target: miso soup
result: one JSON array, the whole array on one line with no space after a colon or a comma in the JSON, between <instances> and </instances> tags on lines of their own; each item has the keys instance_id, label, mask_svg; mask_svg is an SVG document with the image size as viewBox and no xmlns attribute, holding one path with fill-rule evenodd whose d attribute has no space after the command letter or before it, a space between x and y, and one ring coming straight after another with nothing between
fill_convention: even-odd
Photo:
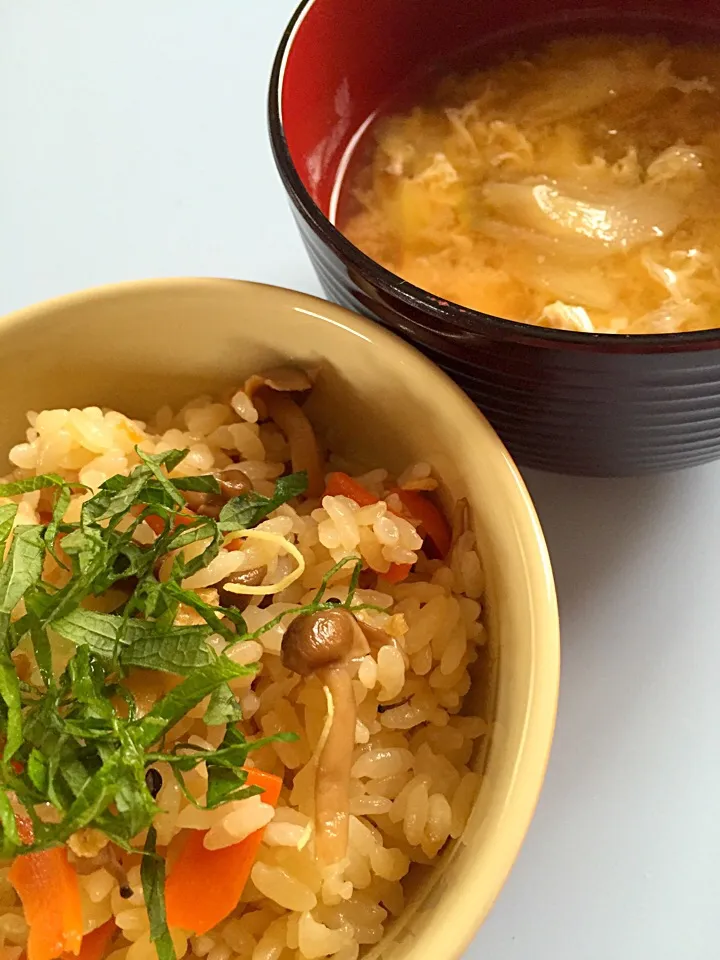
<instances>
[{"instance_id":1,"label":"miso soup","mask_svg":"<svg viewBox=\"0 0 720 960\"><path fill-rule=\"evenodd\" d=\"M446 77L411 108L384 114L371 126L362 161L351 166L340 205L339 228L364 252L398 276L442 298L493 315L537 325L594 333L670 333L720 327L720 48L641 37L586 36L554 40L528 56L518 54L481 71Z\"/></svg>"}]
</instances>

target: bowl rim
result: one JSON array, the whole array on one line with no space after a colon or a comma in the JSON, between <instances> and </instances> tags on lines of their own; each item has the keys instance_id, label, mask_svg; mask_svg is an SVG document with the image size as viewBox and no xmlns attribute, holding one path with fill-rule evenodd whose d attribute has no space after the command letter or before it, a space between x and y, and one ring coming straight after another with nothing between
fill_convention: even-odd
<instances>
[{"instance_id":1,"label":"bowl rim","mask_svg":"<svg viewBox=\"0 0 720 960\"><path fill-rule=\"evenodd\" d=\"M718 348L720 344L720 327L705 330L666 334L626 334L588 333L545 328L484 313L438 297L399 277L375 261L347 239L323 212L307 190L292 159L287 141L282 115L282 98L287 60L299 28L317 0L300 0L282 36L273 62L268 91L268 125L273 156L282 180L295 206L316 234L341 258L369 277L380 290L450 325L475 334L489 330L498 339L507 339L546 349L565 348L608 354L649 354L663 352L690 352Z\"/></svg>"},{"instance_id":2,"label":"bowl rim","mask_svg":"<svg viewBox=\"0 0 720 960\"><path fill-rule=\"evenodd\" d=\"M278 302L288 300L288 305L316 322L345 330L348 335L362 338L400 358L419 373L418 382L436 381L439 393L487 440L487 451L504 481L506 506L512 511L514 538L522 555L524 583L531 615L527 696L518 748L512 760L512 771L494 814L494 828L485 840L482 864L488 863L489 878L481 891L470 881L447 904L443 937L448 947L443 960L458 960L494 903L520 851L539 799L552 745L558 702L560 675L560 629L556 591L548 548L531 496L517 467L495 430L471 400L448 376L417 349L377 323L336 304L302 292L252 281L203 277L180 277L138 280L93 287L39 302L0 317L0 339L15 327L30 324L60 311L135 294L159 295L180 290L214 291L222 287L244 288ZM482 863L473 862L471 870L478 871Z\"/></svg>"}]
</instances>

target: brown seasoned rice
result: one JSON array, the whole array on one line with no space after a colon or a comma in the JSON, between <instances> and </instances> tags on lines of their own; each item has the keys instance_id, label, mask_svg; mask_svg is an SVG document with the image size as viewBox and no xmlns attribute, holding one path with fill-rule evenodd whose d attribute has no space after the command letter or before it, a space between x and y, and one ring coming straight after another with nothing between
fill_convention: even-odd
<instances>
[{"instance_id":1,"label":"brown seasoned rice","mask_svg":"<svg viewBox=\"0 0 720 960\"><path fill-rule=\"evenodd\" d=\"M172 776L164 775L156 824L159 847L165 848L181 829L209 829L205 846L216 848L236 842L265 826L263 843L237 910L207 935L191 936L172 930L176 953L215 960L308 960L323 957L354 960L365 945L378 943L389 920L404 909L403 881L414 863L431 864L450 839L461 835L480 781L469 765L476 741L487 733L485 719L460 713L471 683L469 671L485 638L482 622L483 575L471 531L461 533L447 562L426 559L416 527L391 512L393 478L380 468L358 478L383 500L365 508L340 495L281 507L255 528L276 538L246 540L242 549L222 552L210 565L184 583L217 603L217 583L229 573L265 564L270 582L279 583L293 568L294 560L277 544L278 536L298 548L306 565L301 577L261 607L257 596L244 613L250 631L311 599L326 572L342 557L360 552L366 565L381 573L392 563L416 563L411 578L394 586L383 580L356 593L358 601L387 608L387 613L365 610L357 616L397 641L363 657L353 682L358 712L350 789L350 840L347 861L322 871L315 862L308 832L312 829L315 747L325 724L327 700L317 678L302 678L283 667L279 655L286 622L232 650L237 662L262 664L258 675L232 681L245 715L242 726L248 736L289 730L300 734L296 742L275 742L251 754L250 764L283 777L286 785L276 811L256 796L208 812L189 805ZM94 489L114 473L127 474L138 462L135 445L149 454L187 446L190 452L174 474L195 475L236 464L250 477L257 491L270 496L276 478L286 472L289 453L284 437L273 424L260 422L254 402L240 389L227 403L200 396L176 413L164 406L148 424L96 407L30 413L26 440L10 450L16 478L54 471ZM74 835L70 857L81 877L85 934L113 918L118 928L106 955L113 960L155 960L143 899L138 856L127 874L132 896L123 900L116 877L94 861L103 837ZM0 869L0 946L3 960L20 960L28 935L22 908L4 868ZM202 704L174 730L176 736L217 747L224 728L204 726ZM411 465L398 479L410 489L430 490L437 486L428 464ZM41 523L42 491L22 495L15 523ZM350 567L335 575L328 596L342 600L347 596ZM201 797L207 775L202 768L187 778L192 790ZM139 687L133 692L147 711L160 692ZM77 495L66 516L77 521L84 496ZM219 651L225 644L218 634L211 640Z\"/></svg>"}]
</instances>

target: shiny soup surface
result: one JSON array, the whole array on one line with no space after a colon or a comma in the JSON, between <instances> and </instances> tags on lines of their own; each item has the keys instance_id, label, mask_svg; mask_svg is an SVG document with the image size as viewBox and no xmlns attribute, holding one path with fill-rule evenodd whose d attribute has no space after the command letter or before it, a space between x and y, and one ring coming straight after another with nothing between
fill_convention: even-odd
<instances>
[{"instance_id":1,"label":"shiny soup surface","mask_svg":"<svg viewBox=\"0 0 720 960\"><path fill-rule=\"evenodd\" d=\"M645 37L587 36L555 40L527 55L519 53L487 69L445 77L408 106L407 96L375 119L349 168L339 206L338 225L348 238L373 259L402 278L443 298L492 315L542 326L588 332L642 334L672 333L720 327L720 48Z\"/></svg>"}]
</instances>

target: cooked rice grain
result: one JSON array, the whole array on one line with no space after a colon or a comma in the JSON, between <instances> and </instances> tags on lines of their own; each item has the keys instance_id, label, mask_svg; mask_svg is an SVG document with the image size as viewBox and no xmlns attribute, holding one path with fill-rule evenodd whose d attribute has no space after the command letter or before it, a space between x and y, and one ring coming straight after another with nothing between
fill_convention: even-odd
<instances>
[{"instance_id":1,"label":"cooked rice grain","mask_svg":"<svg viewBox=\"0 0 720 960\"><path fill-rule=\"evenodd\" d=\"M384 590L357 590L356 601L390 610L362 612L361 620L385 632L394 641L361 658L353 683L358 709L350 797L350 844L346 861L321 871L313 857L314 752L325 723L326 699L319 682L288 673L278 657L288 618L258 639L236 646L229 654L238 664L260 663L259 674L232 682L243 709L245 733L252 736L290 730L300 735L297 743L274 743L252 754L249 763L283 777L287 786L275 811L258 796L206 812L189 803L168 769L158 766L163 779L156 825L160 847L166 847L180 830L206 829L205 847L218 850L265 826L263 843L237 911L214 930L188 941L182 931L172 931L176 954L219 960L308 960L332 955L337 960L355 960L360 947L380 941L389 913L396 916L405 908L402 882L413 862L429 864L449 840L461 836L481 780L468 766L475 742L488 732L486 719L458 714L470 685L469 669L484 638L481 601L485 581L471 531L462 532L447 564L420 558L418 575ZM258 410L242 389L226 404L199 397L176 414L164 406L148 424L96 407L30 413L27 439L9 452L19 477L52 471L96 488L112 474L129 472L138 462L135 445L148 452L188 447L189 455L178 467L177 475L195 475L236 463L260 491L269 495L289 456L286 440L273 424L258 424ZM306 564L301 579L260 607L260 598L252 598L244 614L250 631L312 599L322 579L336 561L359 551L369 569L384 574L392 563L415 563L423 543L414 526L391 511L398 503L384 501L391 486L431 490L435 484L429 464L415 464L394 480L381 468L357 478L382 501L363 507L340 495L298 506L284 505L257 527L297 545ZM90 861L80 867L85 929L93 929L112 915L119 929L107 953L112 960L155 960L137 864L127 874L133 896L123 900L115 875ZM294 566L277 544L248 539L238 551L223 550L210 565L184 582L210 603L217 603L216 583L231 573L262 564L268 566L267 583L279 582ZM20 905L3 868L0 872L0 930L8 960L17 960L28 936ZM225 728L207 728L202 721L204 703L172 731L198 745L217 745ZM16 523L39 522L42 505L39 491L20 497ZM342 602L348 596L349 566L334 574L326 596ZM147 711L162 692L131 677L133 692ZM193 796L202 799L208 784L202 767L186 779ZM77 495L69 507L68 518L77 518L85 495ZM226 642L216 634L208 641L220 652ZM188 607L180 613L192 624L198 616Z\"/></svg>"}]
</instances>

